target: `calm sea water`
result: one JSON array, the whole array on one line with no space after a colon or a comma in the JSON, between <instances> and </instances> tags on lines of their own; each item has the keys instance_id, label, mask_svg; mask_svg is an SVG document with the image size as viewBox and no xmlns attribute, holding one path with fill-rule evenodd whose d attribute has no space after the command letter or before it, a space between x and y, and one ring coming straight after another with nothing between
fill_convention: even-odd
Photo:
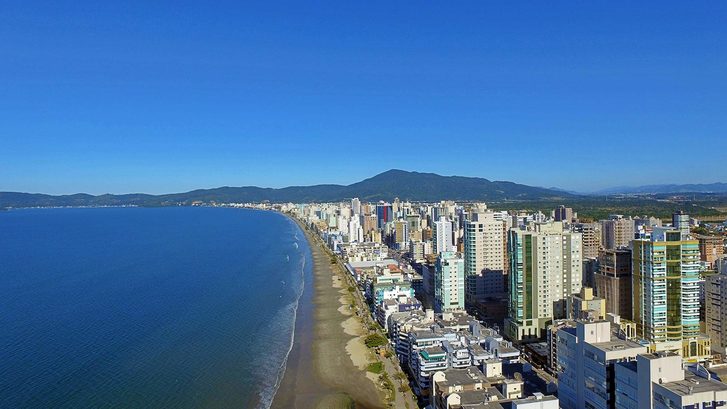
<instances>
[{"instance_id":1,"label":"calm sea water","mask_svg":"<svg viewBox=\"0 0 727 409\"><path fill-rule=\"evenodd\" d=\"M152 407L187 408L268 407L290 349L297 305L306 275L310 275L310 253L302 233L294 223L277 213L235 209L209 208L104 208L100 209L34 209L0 212L0 407L77 408L107 407L130 408Z\"/></svg>"}]
</instances>

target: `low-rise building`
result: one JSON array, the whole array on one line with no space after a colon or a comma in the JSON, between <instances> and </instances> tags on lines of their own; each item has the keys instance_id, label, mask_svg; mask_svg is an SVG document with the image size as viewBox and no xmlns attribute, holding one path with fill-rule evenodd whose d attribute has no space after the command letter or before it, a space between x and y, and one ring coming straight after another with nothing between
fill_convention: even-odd
<instances>
[{"instance_id":1,"label":"low-rise building","mask_svg":"<svg viewBox=\"0 0 727 409\"><path fill-rule=\"evenodd\" d=\"M606 312L606 300L600 297L594 296L592 288L586 287L582 287L580 293L570 295L567 299L567 307L568 319L586 319L590 318L597 319L604 319Z\"/></svg>"},{"instance_id":2,"label":"low-rise building","mask_svg":"<svg viewBox=\"0 0 727 409\"><path fill-rule=\"evenodd\" d=\"M393 312L388 320L389 334L403 368L407 368L414 382L413 385L415 393L426 400L429 396L430 378L433 371L449 369L465 369L472 366L488 371L487 365L495 360L499 363L517 360L520 352L493 329L484 327L471 316L463 312L434 314L430 311L424 312L423 311Z\"/></svg>"},{"instance_id":3,"label":"low-rise building","mask_svg":"<svg viewBox=\"0 0 727 409\"><path fill-rule=\"evenodd\" d=\"M721 382L685 371L682 366L682 357L675 353L661 352L639 355L635 361L616 363L614 373L616 398L615 409L674 409L717 408L724 407L727 400L727 385Z\"/></svg>"},{"instance_id":4,"label":"low-rise building","mask_svg":"<svg viewBox=\"0 0 727 409\"><path fill-rule=\"evenodd\" d=\"M387 322L389 317L396 312L403 312L413 310L421 310L422 306L421 302L415 298L411 297L406 294L399 294L394 298L385 298L381 303L376 306L375 313L377 321L382 328L387 329L388 327Z\"/></svg>"}]
</instances>

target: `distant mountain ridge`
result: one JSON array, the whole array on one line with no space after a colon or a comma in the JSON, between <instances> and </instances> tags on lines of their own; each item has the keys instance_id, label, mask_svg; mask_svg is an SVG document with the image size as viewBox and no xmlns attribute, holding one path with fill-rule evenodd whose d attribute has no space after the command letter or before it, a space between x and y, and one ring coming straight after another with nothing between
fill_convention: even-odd
<instances>
[{"instance_id":1,"label":"distant mountain ridge","mask_svg":"<svg viewBox=\"0 0 727 409\"><path fill-rule=\"evenodd\" d=\"M646 194L690 193L727 193L727 183L718 182L707 184L665 184L634 186L624 186L609 188L594 192L594 194L637 194L641 193Z\"/></svg>"},{"instance_id":2,"label":"distant mountain ridge","mask_svg":"<svg viewBox=\"0 0 727 409\"><path fill-rule=\"evenodd\" d=\"M572 193L531 186L505 181L492 181L478 177L444 176L432 173L414 172L392 169L362 181L348 185L325 184L308 186L293 186L277 189L252 186L236 187L222 187L210 189L200 189L182 193L158 195L143 194L99 195L78 194L54 196L50 195L13 192L0 192L0 208L71 206L110 206L133 205L144 206L189 205L196 201L225 203L236 202L326 202L345 200L355 197L365 201L392 200L398 196L401 200L420 201L454 200L467 201L543 200L575 197Z\"/></svg>"}]
</instances>

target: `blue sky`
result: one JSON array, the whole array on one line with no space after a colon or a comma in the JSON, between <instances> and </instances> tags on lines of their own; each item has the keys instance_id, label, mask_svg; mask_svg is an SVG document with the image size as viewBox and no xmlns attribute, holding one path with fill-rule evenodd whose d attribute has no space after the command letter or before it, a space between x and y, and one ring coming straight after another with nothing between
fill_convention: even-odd
<instances>
[{"instance_id":1,"label":"blue sky","mask_svg":"<svg viewBox=\"0 0 727 409\"><path fill-rule=\"evenodd\" d=\"M45 2L21 1L0 4L0 190L57 193L174 192L206 187L252 185L276 187L322 183L351 183L391 168L471 176L588 191L616 185L727 181L724 159L727 140L727 2L540 2L511 4L504 2L148 2Z\"/></svg>"}]
</instances>

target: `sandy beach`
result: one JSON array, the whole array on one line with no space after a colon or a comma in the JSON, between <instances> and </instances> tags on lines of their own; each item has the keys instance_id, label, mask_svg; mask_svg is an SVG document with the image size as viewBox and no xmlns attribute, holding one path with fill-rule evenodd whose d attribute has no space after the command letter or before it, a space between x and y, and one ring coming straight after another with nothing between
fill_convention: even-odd
<instances>
[{"instance_id":1,"label":"sandy beach","mask_svg":"<svg viewBox=\"0 0 727 409\"><path fill-rule=\"evenodd\" d=\"M343 281L330 262L329 255L322 249L320 241L303 229L306 233L314 261L312 282L307 282L299 305L294 342L280 387L272 404L272 408L384 408L383 395L375 385L375 375L366 371L366 366L373 360L361 337L363 332L362 323L349 311L350 295Z\"/></svg>"}]
</instances>

